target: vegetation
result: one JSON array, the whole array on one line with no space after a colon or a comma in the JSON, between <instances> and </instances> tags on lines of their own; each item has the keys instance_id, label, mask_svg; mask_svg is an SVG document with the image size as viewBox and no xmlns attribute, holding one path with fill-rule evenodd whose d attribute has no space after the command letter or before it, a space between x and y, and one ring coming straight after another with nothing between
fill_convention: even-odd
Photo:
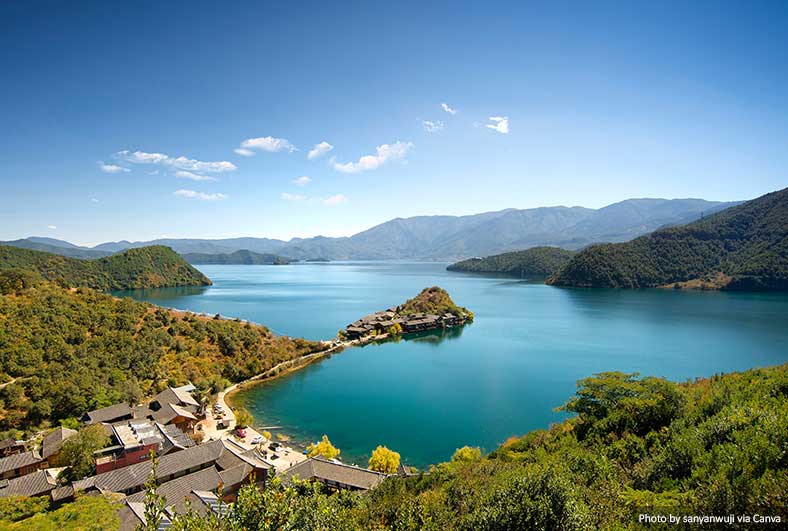
<instances>
[{"instance_id":1,"label":"vegetation","mask_svg":"<svg viewBox=\"0 0 788 531\"><path fill-rule=\"evenodd\" d=\"M78 497L75 502L67 504L51 512L39 512L29 517L15 522L0 518L0 531L105 531L118 529L120 523L116 514L116 506L104 495ZM30 500L22 503L35 503Z\"/></svg>"},{"instance_id":2,"label":"vegetation","mask_svg":"<svg viewBox=\"0 0 788 531\"><path fill-rule=\"evenodd\" d=\"M253 422L253 416L246 408L240 407L234 410L234 413L236 421L236 426L239 428L244 428L250 426Z\"/></svg>"},{"instance_id":3,"label":"vegetation","mask_svg":"<svg viewBox=\"0 0 788 531\"><path fill-rule=\"evenodd\" d=\"M73 481L88 476L95 470L95 459L94 452L110 445L110 438L103 425L95 424L83 428L75 435L65 441L61 449L58 466L68 467L63 473L64 479Z\"/></svg>"},{"instance_id":4,"label":"vegetation","mask_svg":"<svg viewBox=\"0 0 788 531\"><path fill-rule=\"evenodd\" d=\"M317 485L284 486L275 479L263 492L252 486L243 487L227 518L191 516L179 518L172 529L201 531L369 529L388 530L519 530L674 529L689 525L638 523L639 514L708 515L765 515L786 522L788 511L788 364L677 384L661 379L614 372L601 374L579 381L577 393L561 409L575 415L562 423L512 439L485 458L475 447L458 449L451 461L431 468L430 472L407 478L393 476L368 493L329 493ZM720 529L731 526L710 524L703 528ZM752 522L737 527L748 530L756 525Z\"/></svg>"},{"instance_id":5,"label":"vegetation","mask_svg":"<svg viewBox=\"0 0 788 531\"><path fill-rule=\"evenodd\" d=\"M663 229L626 243L595 245L579 253L549 280L549 284L564 286L638 288L663 286L677 288L772 290L788 290L788 189L784 189L731 208L684 226Z\"/></svg>"},{"instance_id":6,"label":"vegetation","mask_svg":"<svg viewBox=\"0 0 788 531\"><path fill-rule=\"evenodd\" d=\"M163 246L155 246L131 249L112 256L89 260L84 260L38 251L7 246L0 246L0 270L22 270L30 272L36 272L44 278L66 287L88 287L103 291L174 286L211 285L211 281L172 250Z\"/></svg>"},{"instance_id":7,"label":"vegetation","mask_svg":"<svg viewBox=\"0 0 788 531\"><path fill-rule=\"evenodd\" d=\"M36 426L55 425L60 421L80 416L88 411L123 401L134 403L170 385L180 385L191 381L200 389L218 391L229 382L238 382L269 369L278 363L320 350L322 346L318 342L275 336L265 327L233 320L208 318L164 309L129 299L120 299L85 288L69 290L18 271L0 272L0 286L4 286L0 301L0 382L7 383L0 391L0 431L15 429L29 430Z\"/></svg>"},{"instance_id":8,"label":"vegetation","mask_svg":"<svg viewBox=\"0 0 788 531\"><path fill-rule=\"evenodd\" d=\"M400 464L400 454L387 448L387 447L379 445L372 453L368 463L369 469L389 474L393 474L397 472Z\"/></svg>"},{"instance_id":9,"label":"vegetation","mask_svg":"<svg viewBox=\"0 0 788 531\"><path fill-rule=\"evenodd\" d=\"M255 265L283 265L290 264L292 261L288 258L279 255L268 253L258 253L247 250L239 250L231 253L212 254L206 253L187 253L182 255L185 260L192 264L232 264Z\"/></svg>"},{"instance_id":10,"label":"vegetation","mask_svg":"<svg viewBox=\"0 0 788 531\"><path fill-rule=\"evenodd\" d=\"M307 448L308 456L310 457L321 456L331 460L337 457L342 452L333 445L324 433L320 442L310 444Z\"/></svg>"},{"instance_id":11,"label":"vegetation","mask_svg":"<svg viewBox=\"0 0 788 531\"><path fill-rule=\"evenodd\" d=\"M456 305L449 295L447 291L437 286L433 286L422 290L416 297L408 300L403 304L396 308L396 313L401 316L406 316L418 313L427 313L441 315L448 313L452 313L458 316L467 318L473 320L473 314L468 309Z\"/></svg>"},{"instance_id":12,"label":"vegetation","mask_svg":"<svg viewBox=\"0 0 788 531\"><path fill-rule=\"evenodd\" d=\"M470 272L515 274L521 276L547 277L555 273L571 259L576 252L555 247L541 246L519 251L510 252L481 258L472 258L455 263L447 267L448 271Z\"/></svg>"}]
</instances>

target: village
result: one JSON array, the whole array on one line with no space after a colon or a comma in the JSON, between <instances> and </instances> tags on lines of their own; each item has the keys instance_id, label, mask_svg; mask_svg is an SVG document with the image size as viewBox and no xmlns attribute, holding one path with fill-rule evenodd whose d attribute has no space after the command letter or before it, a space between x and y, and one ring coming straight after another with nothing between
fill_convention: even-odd
<instances>
[{"instance_id":1,"label":"village","mask_svg":"<svg viewBox=\"0 0 788 531\"><path fill-rule=\"evenodd\" d=\"M278 474L285 483L295 480L320 482L330 489L368 490L384 480L388 475L315 455L311 457L272 438L270 432L237 425L235 415L220 392L212 404L201 404L193 395L195 388L190 384L178 387L167 387L146 404L131 405L120 403L84 413L80 430L99 425L109 438L110 445L93 453L94 463L92 475L67 481L61 459L64 443L81 433L76 429L57 427L35 441L8 440L0 441L0 498L16 496L46 497L53 508L73 500L79 495L108 494L116 496L121 531L132 531L145 522L145 486L151 475L155 456L157 493L164 498L168 518L185 512L188 507L202 512L217 511L233 502L241 486L252 483L262 488L271 477Z\"/></svg>"}]
</instances>

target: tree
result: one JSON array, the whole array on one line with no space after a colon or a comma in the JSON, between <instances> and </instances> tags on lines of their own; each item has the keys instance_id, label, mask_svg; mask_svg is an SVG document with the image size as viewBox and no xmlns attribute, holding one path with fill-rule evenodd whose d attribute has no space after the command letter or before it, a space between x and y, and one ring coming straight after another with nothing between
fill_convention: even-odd
<instances>
[{"instance_id":1,"label":"tree","mask_svg":"<svg viewBox=\"0 0 788 531\"><path fill-rule=\"evenodd\" d=\"M371 470L391 474L396 473L400 464L400 454L387 448L387 447L380 445L373 451L371 458L369 459L368 466Z\"/></svg>"},{"instance_id":2,"label":"tree","mask_svg":"<svg viewBox=\"0 0 788 531\"><path fill-rule=\"evenodd\" d=\"M457 449L454 453L451 459L452 462L469 462L476 461L481 459L481 448L465 446Z\"/></svg>"},{"instance_id":3,"label":"tree","mask_svg":"<svg viewBox=\"0 0 788 531\"><path fill-rule=\"evenodd\" d=\"M157 491L157 484L158 486L157 476L158 460L151 451L152 467L145 485L145 495L144 510L145 522L138 525L137 531L157 531L165 514L165 500Z\"/></svg>"},{"instance_id":4,"label":"tree","mask_svg":"<svg viewBox=\"0 0 788 531\"><path fill-rule=\"evenodd\" d=\"M310 457L321 456L331 460L335 458L342 452L329 441L328 437L324 434L321 441L316 443L310 444L307 448L309 458Z\"/></svg>"},{"instance_id":5,"label":"tree","mask_svg":"<svg viewBox=\"0 0 788 531\"><path fill-rule=\"evenodd\" d=\"M234 412L236 420L236 427L243 428L248 426L253 423L253 417L249 411L245 408L239 406Z\"/></svg>"},{"instance_id":6,"label":"tree","mask_svg":"<svg viewBox=\"0 0 788 531\"><path fill-rule=\"evenodd\" d=\"M261 434L264 438L270 441L271 439L272 441L272 434L269 432L271 431L265 431L261 432Z\"/></svg>"},{"instance_id":7,"label":"tree","mask_svg":"<svg viewBox=\"0 0 788 531\"><path fill-rule=\"evenodd\" d=\"M84 428L76 435L66 440L63 444L58 463L69 468L64 472L66 478L73 481L89 475L93 470L95 465L94 452L109 445L110 440L103 426L97 423Z\"/></svg>"}]
</instances>

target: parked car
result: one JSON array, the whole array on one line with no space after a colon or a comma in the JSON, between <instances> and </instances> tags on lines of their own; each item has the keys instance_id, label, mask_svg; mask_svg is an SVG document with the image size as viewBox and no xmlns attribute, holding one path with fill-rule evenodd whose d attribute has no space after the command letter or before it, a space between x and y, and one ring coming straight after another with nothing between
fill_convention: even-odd
<instances>
[{"instance_id":1,"label":"parked car","mask_svg":"<svg viewBox=\"0 0 788 531\"><path fill-rule=\"evenodd\" d=\"M245 438L247 434L245 429L241 428L237 428L235 432L237 437L241 438Z\"/></svg>"},{"instance_id":2,"label":"parked car","mask_svg":"<svg viewBox=\"0 0 788 531\"><path fill-rule=\"evenodd\" d=\"M251 444L256 445L262 443L264 439L261 435L257 435L251 440Z\"/></svg>"}]
</instances>

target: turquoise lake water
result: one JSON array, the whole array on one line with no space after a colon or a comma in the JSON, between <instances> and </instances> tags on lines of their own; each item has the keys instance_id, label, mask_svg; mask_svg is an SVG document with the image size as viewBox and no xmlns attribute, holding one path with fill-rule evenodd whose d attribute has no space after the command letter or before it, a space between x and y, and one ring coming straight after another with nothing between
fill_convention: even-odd
<instances>
[{"instance_id":1,"label":"turquoise lake water","mask_svg":"<svg viewBox=\"0 0 788 531\"><path fill-rule=\"evenodd\" d=\"M254 387L238 397L254 414L257 425L280 425L298 441L312 441L326 433L348 462L362 463L379 443L401 452L404 462L421 467L448 459L456 447L472 445L491 450L510 436L545 427L563 417L553 410L573 394L576 380L601 371L632 371L678 380L788 362L788 298L785 294L566 289L518 279L445 272L445 264L340 262L276 266L199 266L215 283L209 288L177 288L128 292L133 297L165 306L236 317L265 324L277 333L325 340L359 317L403 302L425 287L436 285L446 288L457 303L475 311L474 324L446 334L428 334L393 342L350 349L281 379Z\"/></svg>"}]
</instances>

